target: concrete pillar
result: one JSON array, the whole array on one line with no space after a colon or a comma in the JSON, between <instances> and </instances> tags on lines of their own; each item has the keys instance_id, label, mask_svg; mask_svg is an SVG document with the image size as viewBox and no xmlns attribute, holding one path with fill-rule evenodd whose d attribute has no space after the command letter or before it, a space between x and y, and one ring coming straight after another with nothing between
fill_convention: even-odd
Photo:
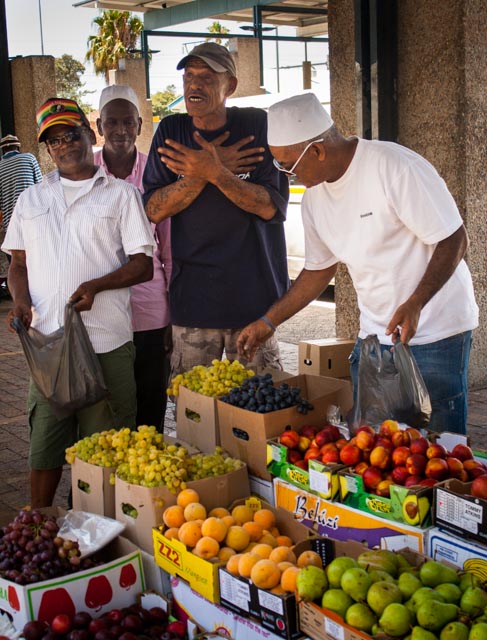
<instances>
[{"instance_id":1,"label":"concrete pillar","mask_svg":"<svg viewBox=\"0 0 487 640\"><path fill-rule=\"evenodd\" d=\"M108 84L126 85L131 86L137 95L139 101L140 115L143 121L141 133L137 139L137 148L144 153L148 153L152 139L154 130L153 125L152 106L152 102L146 98L146 81L144 59L123 59L119 64L119 69L109 71L109 80Z\"/></svg>"},{"instance_id":2,"label":"concrete pillar","mask_svg":"<svg viewBox=\"0 0 487 640\"><path fill-rule=\"evenodd\" d=\"M11 62L12 86L15 127L16 133L22 144L21 150L33 153L38 159L42 173L47 173L55 168L48 154L44 144L39 145L37 141L37 127L35 115L38 108L45 100L56 95L54 56L27 56L14 58Z\"/></svg>"},{"instance_id":3,"label":"concrete pillar","mask_svg":"<svg viewBox=\"0 0 487 640\"><path fill-rule=\"evenodd\" d=\"M477 302L480 308L480 329L475 331L469 374L471 388L486 387L487 371L484 364L487 357L487 337L482 329L487 325L487 264L485 260L485 246L487 238L487 191L485 187L485 123L487 119L487 69L484 63L487 58L487 14L483 0L402 0L398 4L398 72L397 76L398 112L398 142L420 153L434 165L445 180L460 210L469 234L471 243L467 258L473 277ZM354 25L354 0L330 0L328 7L332 115L338 127L348 136L356 131ZM341 268L336 280L337 321L337 337L354 338L358 325L358 313L354 291L345 269Z\"/></svg>"},{"instance_id":4,"label":"concrete pillar","mask_svg":"<svg viewBox=\"0 0 487 640\"><path fill-rule=\"evenodd\" d=\"M231 97L238 97L262 94L266 91L260 85L259 51L257 38L235 38L230 40L229 48L234 58L236 64L238 83L237 89Z\"/></svg>"},{"instance_id":5,"label":"concrete pillar","mask_svg":"<svg viewBox=\"0 0 487 640\"><path fill-rule=\"evenodd\" d=\"M310 61L302 61L303 83L303 89L310 90L312 87L312 69Z\"/></svg>"}]
</instances>

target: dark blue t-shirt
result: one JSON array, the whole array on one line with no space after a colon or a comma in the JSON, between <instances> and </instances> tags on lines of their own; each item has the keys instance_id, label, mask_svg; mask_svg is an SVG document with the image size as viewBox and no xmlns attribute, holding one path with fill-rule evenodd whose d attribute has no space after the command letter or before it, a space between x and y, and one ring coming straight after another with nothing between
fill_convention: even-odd
<instances>
[{"instance_id":1,"label":"dark blue t-shirt","mask_svg":"<svg viewBox=\"0 0 487 640\"><path fill-rule=\"evenodd\" d=\"M204 328L240 328L260 317L287 289L289 284L284 229L284 223L289 192L288 179L272 165L272 157L267 146L267 115L258 108L227 108L227 124L216 131L199 131L209 142L225 131L231 132L224 145L230 145L247 136L254 135L255 139L248 147L266 147L264 158L253 171L238 177L265 187L277 208L274 218L268 222L237 207L214 185L208 183L191 205L171 218L171 244L173 263L172 276L169 293L171 322L180 326ZM169 170L161 160L156 148L164 146L164 140L169 138L195 149L199 148L193 137L195 130L191 117L185 114L166 117L161 121L153 139L143 178L145 203L154 191L176 181L179 177Z\"/></svg>"}]
</instances>

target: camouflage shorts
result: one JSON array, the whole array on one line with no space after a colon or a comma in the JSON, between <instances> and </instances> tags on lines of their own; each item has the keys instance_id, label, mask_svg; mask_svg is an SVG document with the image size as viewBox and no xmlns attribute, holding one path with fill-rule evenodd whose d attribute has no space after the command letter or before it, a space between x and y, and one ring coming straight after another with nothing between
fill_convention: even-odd
<instances>
[{"instance_id":1,"label":"camouflage shorts","mask_svg":"<svg viewBox=\"0 0 487 640\"><path fill-rule=\"evenodd\" d=\"M210 366L213 359L222 359L223 354L230 360L238 359L247 366L251 367L268 368L282 370L278 341L275 336L270 337L258 350L252 362L244 362L238 353L236 343L241 329L211 329L183 327L172 325L173 349L171 359L171 378L178 374L189 370L196 365Z\"/></svg>"}]
</instances>

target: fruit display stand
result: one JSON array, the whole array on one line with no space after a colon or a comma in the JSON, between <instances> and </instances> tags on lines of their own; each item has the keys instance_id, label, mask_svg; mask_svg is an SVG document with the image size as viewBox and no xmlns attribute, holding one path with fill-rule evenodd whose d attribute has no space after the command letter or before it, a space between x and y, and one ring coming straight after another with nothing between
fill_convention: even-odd
<instances>
[{"instance_id":1,"label":"fruit display stand","mask_svg":"<svg viewBox=\"0 0 487 640\"><path fill-rule=\"evenodd\" d=\"M220 594L220 601L223 606L243 616L248 616L273 633L286 640L294 640L303 636L299 626L298 599L295 593L281 594L257 587L247 578L233 575L221 566L219 570ZM293 551L296 556L305 551L312 550L319 554L323 560L323 564L332 559L332 543L329 539L316 537L300 541L293 547Z\"/></svg>"},{"instance_id":2,"label":"fruit display stand","mask_svg":"<svg viewBox=\"0 0 487 640\"><path fill-rule=\"evenodd\" d=\"M176 503L176 495L168 490L166 486L148 487L132 484L121 479L117 475L115 482L116 519L125 525L125 536L131 540L145 551L152 553L154 548L153 535L153 528L159 525L162 521L162 515L165 508ZM247 467L243 465L238 469L226 474L189 482L186 486L197 491L205 505L209 509L224 504L228 504L241 497L248 496L250 492Z\"/></svg>"},{"instance_id":3,"label":"fruit display stand","mask_svg":"<svg viewBox=\"0 0 487 640\"><path fill-rule=\"evenodd\" d=\"M316 340L299 341L298 350L299 374L306 374L339 378L348 378L350 375L350 364L348 358L355 344L355 340L337 339L322 339Z\"/></svg>"},{"instance_id":4,"label":"fruit display stand","mask_svg":"<svg viewBox=\"0 0 487 640\"><path fill-rule=\"evenodd\" d=\"M465 483L455 479L449 479L440 486L434 488L434 512L433 521L435 525L458 536L471 539L487 545L487 500L471 495L471 490L473 482ZM487 489L487 476L485 476L485 485Z\"/></svg>"},{"instance_id":5,"label":"fruit display stand","mask_svg":"<svg viewBox=\"0 0 487 640\"><path fill-rule=\"evenodd\" d=\"M429 532L428 537L427 555L435 560L449 562L464 571L468 571L477 577L482 584L487 584L487 546L453 535L434 526Z\"/></svg>"},{"instance_id":6,"label":"fruit display stand","mask_svg":"<svg viewBox=\"0 0 487 640\"><path fill-rule=\"evenodd\" d=\"M23 586L0 578L1 609L9 614L16 629L20 632L27 621L38 619L50 621L58 614L65 613L72 617L76 611L89 610L98 617L115 606L120 607L132 605L145 586L140 550L130 541L122 537L118 537L103 549L103 555L106 560L105 564L72 574Z\"/></svg>"},{"instance_id":7,"label":"fruit display stand","mask_svg":"<svg viewBox=\"0 0 487 640\"><path fill-rule=\"evenodd\" d=\"M366 490L362 476L349 469L342 469L338 473L340 492L340 503L356 509L389 520L400 523L424 528L432 525L433 488L424 486L407 487L395 484L388 486L390 497L377 495Z\"/></svg>"},{"instance_id":8,"label":"fruit display stand","mask_svg":"<svg viewBox=\"0 0 487 640\"><path fill-rule=\"evenodd\" d=\"M319 536L327 536L335 540L353 540L366 543L370 547L379 547L384 545L386 541L397 537L409 547L423 553L427 547L427 538L428 528L424 529L390 521L374 515L365 513L337 502L324 500L315 495L300 489L280 479L274 479L276 505L288 509L300 522L313 529Z\"/></svg>"},{"instance_id":9,"label":"fruit display stand","mask_svg":"<svg viewBox=\"0 0 487 640\"><path fill-rule=\"evenodd\" d=\"M115 519L115 487L110 481L111 475L115 473L115 467L103 467L88 463L78 458L77 457L71 466L72 501L74 510L84 511L101 515Z\"/></svg>"},{"instance_id":10,"label":"fruit display stand","mask_svg":"<svg viewBox=\"0 0 487 640\"><path fill-rule=\"evenodd\" d=\"M301 375L287 380L288 385L300 388L302 396L312 403L314 409L305 414L301 413L294 407L263 413L258 413L237 407L220 400L217 403L221 445L229 454L246 462L250 473L265 480L271 480L272 477L267 468L267 441L279 436L287 425L297 428L306 424L320 426L325 422L329 405L339 406L344 414L349 410L352 404L351 386L348 381L315 376Z\"/></svg>"}]
</instances>

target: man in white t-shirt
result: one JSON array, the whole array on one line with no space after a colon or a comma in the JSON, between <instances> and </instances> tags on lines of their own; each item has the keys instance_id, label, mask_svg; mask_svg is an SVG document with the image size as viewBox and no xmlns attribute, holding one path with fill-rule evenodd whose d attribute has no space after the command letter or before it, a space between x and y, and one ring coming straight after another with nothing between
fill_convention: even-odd
<instances>
[{"instance_id":1,"label":"man in white t-shirt","mask_svg":"<svg viewBox=\"0 0 487 640\"><path fill-rule=\"evenodd\" d=\"M12 255L8 282L14 305L8 316L8 324L17 316L27 329L31 326L46 335L63 325L65 304L70 300L81 315L102 369L110 397L60 420L54 415L47 401L31 381L28 402L30 434L31 503L33 507L49 506L53 500L65 460L65 449L81 438L104 429L127 427L135 428L136 398L129 287L152 278L152 253L155 245L150 225L145 215L140 194L134 186L107 175L104 169L95 165L92 148L95 136L85 115L76 102L63 98L50 98L37 111L38 141L44 142L57 170L48 174L42 182L23 191L16 204L2 249Z\"/></svg>"},{"instance_id":2,"label":"man in white t-shirt","mask_svg":"<svg viewBox=\"0 0 487 640\"><path fill-rule=\"evenodd\" d=\"M265 317L247 326L238 337L240 354L251 356L255 348L280 324L313 301L334 277L339 261L347 266L357 293L360 316L359 338L350 358L352 379L356 388L361 339L376 333L384 350L398 340L410 345L430 394L433 411L430 424L432 430L466 432L467 376L472 331L478 324L478 308L475 301L471 275L463 258L468 246L467 234L456 205L444 182L431 164L414 152L395 143L343 137L314 94L308 93L279 102L270 108L268 116L268 142L277 167L290 176L296 175L307 188L301 205L305 235L305 266L290 291L270 308Z\"/></svg>"}]
</instances>

